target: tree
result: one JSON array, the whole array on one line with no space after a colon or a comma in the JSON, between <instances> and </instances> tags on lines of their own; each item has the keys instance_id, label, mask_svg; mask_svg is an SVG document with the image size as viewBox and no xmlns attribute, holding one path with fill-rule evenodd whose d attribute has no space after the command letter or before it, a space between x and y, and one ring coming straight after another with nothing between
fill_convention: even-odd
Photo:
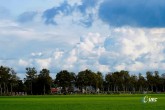
<instances>
[{"instance_id":1,"label":"tree","mask_svg":"<svg viewBox=\"0 0 165 110\"><path fill-rule=\"evenodd\" d=\"M129 78L130 82L129 86L130 85L131 92L132 91L135 93L137 85L138 79L136 75L131 75L130 80Z\"/></svg>"},{"instance_id":2,"label":"tree","mask_svg":"<svg viewBox=\"0 0 165 110\"><path fill-rule=\"evenodd\" d=\"M114 80L112 74L114 73L109 73L107 74L106 74L105 78L106 84L108 88L108 93L111 89L112 91L112 88L114 84Z\"/></svg>"},{"instance_id":3,"label":"tree","mask_svg":"<svg viewBox=\"0 0 165 110\"><path fill-rule=\"evenodd\" d=\"M86 69L85 71L80 71L77 76L77 84L79 88L80 86L80 90L81 89L85 88L87 92L87 86L93 87L96 86L95 81L95 73L90 70Z\"/></svg>"},{"instance_id":4,"label":"tree","mask_svg":"<svg viewBox=\"0 0 165 110\"><path fill-rule=\"evenodd\" d=\"M63 92L68 92L67 87L69 87L73 84L71 83L75 81L75 74L71 72L66 71L68 70L62 70L64 71L59 71L61 72L57 73L55 81L55 83L59 84L57 85L63 88L63 90L62 88Z\"/></svg>"},{"instance_id":5,"label":"tree","mask_svg":"<svg viewBox=\"0 0 165 110\"><path fill-rule=\"evenodd\" d=\"M153 73L149 71L147 73L146 71L147 82L149 87L147 88L150 88L153 93L154 81Z\"/></svg>"},{"instance_id":6,"label":"tree","mask_svg":"<svg viewBox=\"0 0 165 110\"><path fill-rule=\"evenodd\" d=\"M19 77L18 77L16 72L11 68L10 75L11 73L11 76L9 80L10 82L10 91L12 94L13 90L13 86L16 87L18 83Z\"/></svg>"},{"instance_id":7,"label":"tree","mask_svg":"<svg viewBox=\"0 0 165 110\"><path fill-rule=\"evenodd\" d=\"M120 80L119 76L119 72L114 72L112 75L114 86L114 92L118 92L119 90Z\"/></svg>"},{"instance_id":8,"label":"tree","mask_svg":"<svg viewBox=\"0 0 165 110\"><path fill-rule=\"evenodd\" d=\"M95 75L94 80L95 78L95 85L96 91L98 89L102 89L103 87L103 76L101 72L97 72L97 73L93 75Z\"/></svg>"},{"instance_id":9,"label":"tree","mask_svg":"<svg viewBox=\"0 0 165 110\"><path fill-rule=\"evenodd\" d=\"M35 80L37 77L37 72L35 68L34 67L32 68L28 67L27 69L26 67L26 77L25 81L27 82L25 82L28 87L29 87L28 90L30 90L30 94L33 94L33 84Z\"/></svg>"},{"instance_id":10,"label":"tree","mask_svg":"<svg viewBox=\"0 0 165 110\"><path fill-rule=\"evenodd\" d=\"M140 72L138 78L138 83L139 91L142 92L144 91L146 84L146 80L142 75Z\"/></svg>"},{"instance_id":11,"label":"tree","mask_svg":"<svg viewBox=\"0 0 165 110\"><path fill-rule=\"evenodd\" d=\"M15 91L18 92L25 92L26 90L25 89L25 85L22 80L17 80L17 85L15 87Z\"/></svg>"},{"instance_id":12,"label":"tree","mask_svg":"<svg viewBox=\"0 0 165 110\"><path fill-rule=\"evenodd\" d=\"M158 92L158 88L161 83L161 79L160 78L159 73L160 72L156 71L154 73L153 79L154 77L153 82L154 80L153 85L155 86L156 92Z\"/></svg>"},{"instance_id":13,"label":"tree","mask_svg":"<svg viewBox=\"0 0 165 110\"><path fill-rule=\"evenodd\" d=\"M113 90L114 92L118 92L119 90L122 91L126 92L128 90L130 75L129 77L129 72L127 71L121 70L119 73L118 71L110 74L106 77L106 79L110 84L111 82L112 87L113 85Z\"/></svg>"},{"instance_id":14,"label":"tree","mask_svg":"<svg viewBox=\"0 0 165 110\"><path fill-rule=\"evenodd\" d=\"M50 71L47 69L43 69L39 72L41 73L38 75L38 84L42 85L41 86L40 88L42 89L41 92L42 90L44 95L46 93L49 94L50 92L50 88L52 81L52 79L49 74L50 74Z\"/></svg>"},{"instance_id":15,"label":"tree","mask_svg":"<svg viewBox=\"0 0 165 110\"><path fill-rule=\"evenodd\" d=\"M165 74L164 72L161 76L161 82L162 90L164 93L165 89Z\"/></svg>"},{"instance_id":16,"label":"tree","mask_svg":"<svg viewBox=\"0 0 165 110\"><path fill-rule=\"evenodd\" d=\"M6 67L0 66L0 92L1 96L3 91L3 94L6 94L4 95L8 94L8 85L11 74L10 76L10 68Z\"/></svg>"},{"instance_id":17,"label":"tree","mask_svg":"<svg viewBox=\"0 0 165 110\"><path fill-rule=\"evenodd\" d=\"M121 70L119 74L120 84L121 82L122 87L124 92L126 92L128 88L130 76L128 71Z\"/></svg>"}]
</instances>

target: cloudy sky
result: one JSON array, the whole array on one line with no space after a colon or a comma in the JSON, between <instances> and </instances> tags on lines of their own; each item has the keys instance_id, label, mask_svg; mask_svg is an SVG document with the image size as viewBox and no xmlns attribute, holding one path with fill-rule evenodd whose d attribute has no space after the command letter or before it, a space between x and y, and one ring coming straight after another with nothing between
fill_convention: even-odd
<instances>
[{"instance_id":1,"label":"cloudy sky","mask_svg":"<svg viewBox=\"0 0 165 110\"><path fill-rule=\"evenodd\" d=\"M25 77L25 67L36 67L38 71L44 68L49 68L53 76L57 72L64 69L77 73L77 72L88 68L94 71L100 71L104 73L115 71L126 70L130 71L132 74L141 72L144 73L149 70L153 71L157 70L161 73L165 72L165 0L0 0L0 65L8 66L14 68L20 77Z\"/></svg>"}]
</instances>

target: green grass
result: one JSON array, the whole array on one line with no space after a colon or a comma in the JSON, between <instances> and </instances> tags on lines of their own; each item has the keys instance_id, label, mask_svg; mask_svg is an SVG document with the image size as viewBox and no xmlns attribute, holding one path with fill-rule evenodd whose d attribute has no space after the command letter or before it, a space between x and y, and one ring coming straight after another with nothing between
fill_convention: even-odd
<instances>
[{"instance_id":1,"label":"green grass","mask_svg":"<svg viewBox=\"0 0 165 110\"><path fill-rule=\"evenodd\" d=\"M68 95L62 96L64 95L58 96L12 96L5 96L0 97L0 110L165 110L165 95L163 94L150 94L149 96L153 97L158 98L158 101L154 103L144 103L143 104L142 99L145 95Z\"/></svg>"}]
</instances>

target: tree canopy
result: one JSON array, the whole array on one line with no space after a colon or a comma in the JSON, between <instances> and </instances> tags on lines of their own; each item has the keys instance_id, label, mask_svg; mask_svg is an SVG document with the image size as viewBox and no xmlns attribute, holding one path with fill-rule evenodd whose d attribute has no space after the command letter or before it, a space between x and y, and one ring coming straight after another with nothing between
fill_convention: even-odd
<instances>
[{"instance_id":1,"label":"tree canopy","mask_svg":"<svg viewBox=\"0 0 165 110\"><path fill-rule=\"evenodd\" d=\"M61 70L60 72L56 73L56 77L54 78L53 79L50 75L50 71L49 70L45 68L41 70L38 73L35 67L29 67L25 69L26 71L26 77L22 80L17 76L17 72L13 69L8 67L2 66L0 66L0 95L12 95L14 91L15 92L26 92L27 94L31 94L35 95L40 94L50 94L51 92L51 88L58 88L58 87L62 88L61 93L65 93L74 92L76 91L83 92L83 90L88 91L88 93L92 93L97 91L100 90L100 92L105 93L110 93L108 92L115 93L133 93L154 92L165 92L165 73L160 75L158 71L147 71L145 76L140 73L137 75L138 74L130 74L129 71L121 70L122 71L108 72L108 73L104 75L100 72L94 72L88 69L81 71L76 74L72 72L70 72L66 70Z\"/></svg>"}]
</instances>

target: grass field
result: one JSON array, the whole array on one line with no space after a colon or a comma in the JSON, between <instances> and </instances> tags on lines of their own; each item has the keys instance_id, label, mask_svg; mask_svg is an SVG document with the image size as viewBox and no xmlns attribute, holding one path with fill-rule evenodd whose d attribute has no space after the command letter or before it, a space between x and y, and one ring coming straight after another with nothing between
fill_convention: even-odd
<instances>
[{"instance_id":1,"label":"grass field","mask_svg":"<svg viewBox=\"0 0 165 110\"><path fill-rule=\"evenodd\" d=\"M1 96L0 99L0 110L165 110L165 95L163 94L150 94L149 96L153 97L158 98L157 102L149 103L144 103L143 104L142 99L145 95L68 95L62 96L64 95L54 96L53 95L47 96Z\"/></svg>"}]
</instances>

